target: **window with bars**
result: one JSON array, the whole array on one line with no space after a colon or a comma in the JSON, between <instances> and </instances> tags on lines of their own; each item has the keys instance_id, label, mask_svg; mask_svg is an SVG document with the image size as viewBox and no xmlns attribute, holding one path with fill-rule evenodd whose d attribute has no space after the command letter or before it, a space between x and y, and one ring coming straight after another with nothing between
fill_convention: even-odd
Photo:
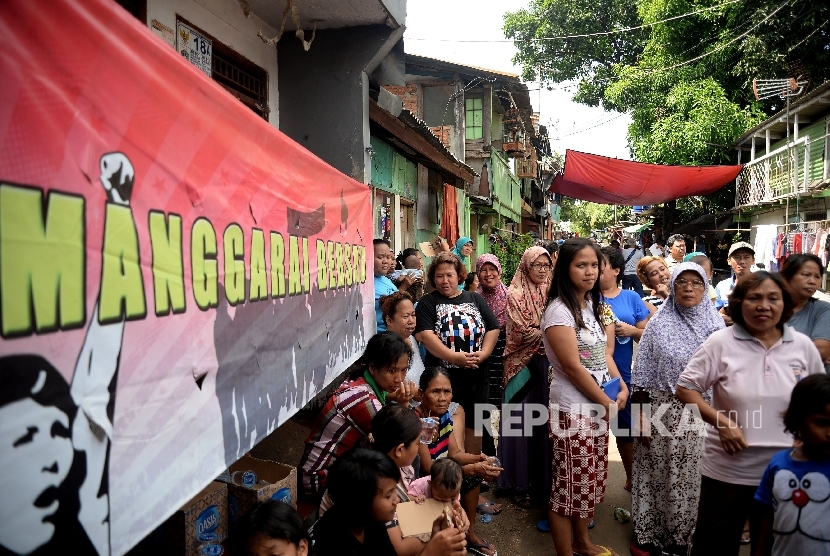
<instances>
[{"instance_id":1,"label":"window with bars","mask_svg":"<svg viewBox=\"0 0 830 556\"><path fill-rule=\"evenodd\" d=\"M482 128L483 117L482 98L467 98L465 101L465 117L466 139L471 140L482 139L483 135Z\"/></svg>"},{"instance_id":2,"label":"window with bars","mask_svg":"<svg viewBox=\"0 0 830 556\"><path fill-rule=\"evenodd\" d=\"M238 55L220 43L214 40L213 47L212 70L212 78L257 114L267 121L269 118L267 73L263 69Z\"/></svg>"},{"instance_id":3,"label":"window with bars","mask_svg":"<svg viewBox=\"0 0 830 556\"><path fill-rule=\"evenodd\" d=\"M214 37L195 26L185 19L177 16L177 20L182 21L212 41L211 77L235 97L258 115L267 121L269 120L268 87L268 75L266 71L230 48Z\"/></svg>"}]
</instances>

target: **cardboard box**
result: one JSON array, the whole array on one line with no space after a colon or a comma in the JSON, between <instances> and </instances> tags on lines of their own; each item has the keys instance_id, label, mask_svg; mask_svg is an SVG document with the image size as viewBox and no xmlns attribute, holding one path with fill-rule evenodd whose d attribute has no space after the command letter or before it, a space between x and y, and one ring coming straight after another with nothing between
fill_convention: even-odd
<instances>
[{"instance_id":1,"label":"cardboard box","mask_svg":"<svg viewBox=\"0 0 830 556\"><path fill-rule=\"evenodd\" d=\"M296 509L297 505L297 471L295 467L272 461L264 460L245 455L230 467L230 473L252 471L256 474L256 482L265 481L269 484L255 484L251 487L234 484L228 484L229 494L229 509L230 523L233 524L257 502L272 499L288 503Z\"/></svg>"},{"instance_id":2,"label":"cardboard box","mask_svg":"<svg viewBox=\"0 0 830 556\"><path fill-rule=\"evenodd\" d=\"M229 518L228 511L228 487L225 483L214 481L188 502L162 525L163 553L190 556L201 556L207 554L221 554L220 544L228 535Z\"/></svg>"},{"instance_id":3,"label":"cardboard box","mask_svg":"<svg viewBox=\"0 0 830 556\"><path fill-rule=\"evenodd\" d=\"M427 498L421 505L413 501L398 504L397 509L397 518L401 531L402 537L418 537L425 541L431 536L433 522L438 518L448 505L431 498Z\"/></svg>"}]
</instances>

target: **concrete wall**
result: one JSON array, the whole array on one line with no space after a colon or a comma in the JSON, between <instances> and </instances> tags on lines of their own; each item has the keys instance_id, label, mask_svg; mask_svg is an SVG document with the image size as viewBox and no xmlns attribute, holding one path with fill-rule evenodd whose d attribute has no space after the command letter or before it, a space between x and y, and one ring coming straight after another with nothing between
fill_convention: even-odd
<instances>
[{"instance_id":1,"label":"concrete wall","mask_svg":"<svg viewBox=\"0 0 830 556\"><path fill-rule=\"evenodd\" d=\"M281 131L342 172L365 184L370 180L370 158L366 148L370 146L368 108L369 92L368 75L377 68L403 34L403 28L395 29L380 25L318 30L310 51L305 51L298 40L288 37L280 41L278 52L280 84Z\"/></svg>"},{"instance_id":2,"label":"concrete wall","mask_svg":"<svg viewBox=\"0 0 830 556\"><path fill-rule=\"evenodd\" d=\"M248 60L264 69L268 75L269 124L279 128L279 87L277 49L275 45L269 46L256 35L260 30L268 37L276 36L276 31L253 14L247 19L236 0L147 0L147 26L155 19L175 31L177 15L216 39Z\"/></svg>"}]
</instances>

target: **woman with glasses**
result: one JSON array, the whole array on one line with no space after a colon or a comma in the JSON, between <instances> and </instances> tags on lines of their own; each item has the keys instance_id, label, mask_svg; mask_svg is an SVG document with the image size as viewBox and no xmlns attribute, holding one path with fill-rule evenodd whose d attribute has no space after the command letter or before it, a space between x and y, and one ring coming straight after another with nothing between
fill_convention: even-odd
<instances>
[{"instance_id":1,"label":"woman with glasses","mask_svg":"<svg viewBox=\"0 0 830 556\"><path fill-rule=\"evenodd\" d=\"M534 492L546 492L550 485L550 451L546 426L535 426L531 437L525 436L523 418L526 414L524 410L526 404L548 404L547 381L548 362L542 344L541 320L547 297L547 290L550 282L551 258L545 247L537 246L525 250L508 292L507 323L507 343L504 354L504 371L502 385L504 389L504 403L520 404L520 408L515 409L507 416L503 410L498 449L500 459L505 470L500 476L498 482L499 489L514 489L514 502L525 510L531 506L530 487L535 487ZM514 435L505 432L508 421Z\"/></svg>"},{"instance_id":2,"label":"woman with glasses","mask_svg":"<svg viewBox=\"0 0 830 556\"><path fill-rule=\"evenodd\" d=\"M589 537L588 528L596 507L603 501L607 476L608 446L608 431L597 415L597 411L606 419L611 406L625 407L629 391L623 381L619 383L619 393L612 400L600 386L619 376L613 357L613 343L606 340L615 334L613 323L603 324L604 305L602 301L599 280L603 256L598 247L588 238L573 238L564 242L559 252L548 295L549 302L542 319L543 340L545 351L551 364L550 411L549 421L554 473L548 515L556 554L615 554L608 549L594 544Z\"/></svg>"},{"instance_id":3,"label":"woman with glasses","mask_svg":"<svg viewBox=\"0 0 830 556\"><path fill-rule=\"evenodd\" d=\"M651 256L647 256L642 258L637 265L636 272L642 283L648 287L651 291L649 295L642 298L644 302L656 308L663 304L668 297L670 292L669 283L671 276L671 272L668 268L665 260L661 257Z\"/></svg>"},{"instance_id":4,"label":"woman with glasses","mask_svg":"<svg viewBox=\"0 0 830 556\"><path fill-rule=\"evenodd\" d=\"M694 354L678 380L676 394L681 403L697 405L702 418L708 425L700 464L701 482L698 515L694 533L692 555L738 554L745 517L749 515L753 555L759 536L762 510L753 503L754 495L769 461L778 452L792 447L792 437L785 432L780 416L788 409L792 390L797 382L808 375L825 373L821 357L810 338L785 324L793 315L793 302L787 287L778 274L759 271L740 278L728 299L733 326L713 333ZM712 392L710 403L704 396L708 390Z\"/></svg>"},{"instance_id":5,"label":"woman with glasses","mask_svg":"<svg viewBox=\"0 0 830 556\"><path fill-rule=\"evenodd\" d=\"M622 378L630 390L631 386L631 367L633 356L633 341L639 342L652 312L635 290L623 290L621 286L622 276L626 263L621 251L612 247L605 247L601 250L605 258L605 263L600 277L603 299L610 307L615 317L615 342L613 358ZM630 492L633 455L633 437L629 435L615 435L616 444L622 460L626 475L625 490ZM628 431L631 427L631 412L630 401L618 415L618 429Z\"/></svg>"},{"instance_id":6,"label":"woman with glasses","mask_svg":"<svg viewBox=\"0 0 830 556\"><path fill-rule=\"evenodd\" d=\"M662 307L649 321L642 335L632 373L634 415L640 426L633 456L632 509L635 533L632 554L645 552L683 554L690 543L697 516L700 480L699 466L702 441L702 424L688 413L684 413L684 406L674 394L681 373L699 346L714 332L724 327L723 320L706 296L708 281L705 271L698 264L688 262L677 265L669 284L669 295ZM660 428L652 426L649 433L639 411L640 406L651 409L649 415L662 415L660 423L671 432L670 436L659 435ZM694 425L683 428L684 423Z\"/></svg>"}]
</instances>

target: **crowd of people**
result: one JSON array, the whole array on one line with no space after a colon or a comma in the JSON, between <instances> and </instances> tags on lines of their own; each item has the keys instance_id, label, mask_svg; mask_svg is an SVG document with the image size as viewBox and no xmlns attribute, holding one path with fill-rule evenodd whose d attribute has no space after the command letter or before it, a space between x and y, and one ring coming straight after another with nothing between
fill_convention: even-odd
<instances>
[{"instance_id":1,"label":"crowd of people","mask_svg":"<svg viewBox=\"0 0 830 556\"><path fill-rule=\"evenodd\" d=\"M526 250L508 286L498 256L482 253L468 272L474 245L470 238L460 238L453 248L441 237L420 247L431 260L426 270L419 250L406 250L396 258L384 240L374 242L375 291L378 332L323 408L308 437L300 468L304 496L320 502L322 516L309 535L289 507L268 501L241 520L240 554L270 554L267 547L284 547L287 554L369 554L374 555L497 554L497 548L476 532L476 514L497 512L480 495L482 483L493 483L521 507L533 506L535 493L544 493L549 518L537 527L550 533L557 554L612 555L618 552L594 543L589 532L607 490L609 429L613 431L625 472L624 489L631 493L634 537L628 550L635 555L736 554L744 540L752 544L752 555L830 554L830 378L825 371L830 355L830 304L814 297L825 271L820 259L810 254L789 256L778 275L752 267L753 247L740 241L730 248L728 260L734 275L713 287L711 262L702 253L687 253L682 236L671 236L666 257L647 253L633 242L603 248L587 237L541 243ZM488 402L493 367L501 370L502 409L497 454L482 454L482 430L476 430L476 408ZM396 505L427 498L448 504L428 535L402 538ZM533 410L548 407L548 423L535 425Z\"/></svg>"}]
</instances>

